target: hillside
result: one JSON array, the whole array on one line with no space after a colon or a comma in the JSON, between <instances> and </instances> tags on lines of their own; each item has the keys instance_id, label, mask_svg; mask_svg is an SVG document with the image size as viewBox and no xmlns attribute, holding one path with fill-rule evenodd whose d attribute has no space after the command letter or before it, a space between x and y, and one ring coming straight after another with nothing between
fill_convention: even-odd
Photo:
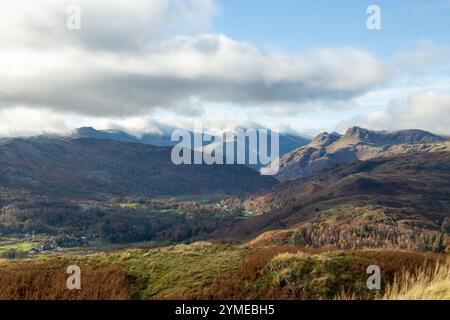
<instances>
[{"instance_id":1,"label":"hillside","mask_svg":"<svg viewBox=\"0 0 450 320\"><path fill-rule=\"evenodd\" d=\"M450 216L450 152L417 153L410 155L375 159L342 166L324 171L311 178L301 178L279 185L275 189L249 198L244 204L247 210L262 213L257 217L239 224L216 236L243 240L258 237L253 243L275 242L286 243L296 230L301 230L300 242L319 247L329 245L337 246L341 248L366 247L399 247L413 249L427 249L437 240L425 237L437 236L433 233L440 231L443 221ZM445 241L450 242L448 238L438 239L445 248ZM450 230L443 230L449 234Z\"/></svg>"},{"instance_id":2,"label":"hillside","mask_svg":"<svg viewBox=\"0 0 450 320\"><path fill-rule=\"evenodd\" d=\"M158 147L136 143L128 143L106 139L68 139L44 137L3 140L0 143L0 186L9 188L30 190L56 197L68 196L77 198L84 197L94 197L100 195L144 195L148 196L216 193L239 194L247 193L270 187L277 181L269 177L264 177L244 166L234 165L185 165L177 166L171 163L171 147Z\"/></svg>"},{"instance_id":3,"label":"hillside","mask_svg":"<svg viewBox=\"0 0 450 320\"><path fill-rule=\"evenodd\" d=\"M283 247L249 248L213 245L209 243L194 243L196 244L153 249L130 249L122 251L76 256L69 254L48 257L44 260L0 261L0 298L4 300L17 299L68 299L72 300L149 299L163 300L168 299L216 299L232 300L263 299L269 300L348 299L401 299L405 297L416 299L449 299L450 261L436 254L385 250L369 250L324 252L296 247ZM66 267L74 264L82 268L82 285L80 290L66 290ZM382 271L382 289L369 291L366 286L368 265L379 265ZM406 280L399 283L395 279ZM17 283L21 284L18 291Z\"/></svg>"},{"instance_id":4,"label":"hillside","mask_svg":"<svg viewBox=\"0 0 450 320\"><path fill-rule=\"evenodd\" d=\"M168 147L176 146L177 142L171 140L171 135L166 133L144 133L139 137L132 135L120 130L98 130L94 128L90 127L82 127L77 129L75 133L69 135L69 138L77 139L82 138L107 139L120 141L125 142L129 142L147 144L155 146Z\"/></svg>"},{"instance_id":5,"label":"hillside","mask_svg":"<svg viewBox=\"0 0 450 320\"><path fill-rule=\"evenodd\" d=\"M296 149L282 157L280 161L280 170L276 177L281 182L287 181L302 177L310 177L326 169L335 167L342 164L350 164L360 160L365 160L382 157L388 157L416 152L422 152L427 153L431 152L450 151L450 143L447 139L425 131L417 130L406 130L394 132L378 131L373 131L357 127L349 128L345 135L341 135L337 133L322 133L313 139L310 144Z\"/></svg>"}]
</instances>

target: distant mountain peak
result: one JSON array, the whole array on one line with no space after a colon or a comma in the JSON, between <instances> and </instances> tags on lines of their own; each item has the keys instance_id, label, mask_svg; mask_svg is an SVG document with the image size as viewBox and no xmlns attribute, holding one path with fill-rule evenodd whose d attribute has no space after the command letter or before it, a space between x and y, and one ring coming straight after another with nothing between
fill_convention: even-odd
<instances>
[{"instance_id":1,"label":"distant mountain peak","mask_svg":"<svg viewBox=\"0 0 450 320\"><path fill-rule=\"evenodd\" d=\"M414 129L391 132L387 131L375 131L355 126L348 129L346 133L342 136L335 132L330 134L326 132L320 134L313 139L312 142L304 147L296 149L282 157L280 163L280 171L276 177L281 181L291 180L300 177L306 177L314 175L324 170L343 164L349 164L359 160L366 160L379 157L386 157L413 152L431 152L450 151L450 142L445 138L436 135L426 131Z\"/></svg>"},{"instance_id":2,"label":"distant mountain peak","mask_svg":"<svg viewBox=\"0 0 450 320\"><path fill-rule=\"evenodd\" d=\"M92 127L82 127L77 129L75 133L69 138L83 138L106 139L127 142L139 143L163 147L172 147L179 143L177 141L172 141L171 135L168 133L164 134L158 133L144 133L140 138L119 130L98 130ZM298 147L308 144L311 140L292 134L280 134L279 139L280 154L283 155L293 150ZM202 146L205 152L208 152L219 143L223 143L225 146L231 144L237 144L236 139L226 140L226 138L223 142L211 141L212 136L203 132L204 140ZM259 170L261 166L260 165L256 166L249 165L251 168ZM268 129L269 136L271 136L272 131ZM195 132L189 132L192 138ZM257 128L257 132L264 128ZM195 149L194 143L191 149ZM239 129L246 130L245 128L237 128Z\"/></svg>"},{"instance_id":3,"label":"distant mountain peak","mask_svg":"<svg viewBox=\"0 0 450 320\"><path fill-rule=\"evenodd\" d=\"M347 137L356 137L361 139L362 138L366 137L371 134L375 134L375 131L372 131L368 129L363 128L356 126L355 126L348 129L344 136Z\"/></svg>"},{"instance_id":4,"label":"distant mountain peak","mask_svg":"<svg viewBox=\"0 0 450 320\"><path fill-rule=\"evenodd\" d=\"M74 138L87 138L104 139L108 139L125 142L138 142L138 139L134 136L122 131L118 130L98 130L92 127L82 127L77 129L74 135L71 136Z\"/></svg>"},{"instance_id":5,"label":"distant mountain peak","mask_svg":"<svg viewBox=\"0 0 450 320\"><path fill-rule=\"evenodd\" d=\"M326 145L333 143L341 137L341 135L335 132L330 133L326 132L323 133L320 133L320 134L313 138L312 142Z\"/></svg>"},{"instance_id":6,"label":"distant mountain peak","mask_svg":"<svg viewBox=\"0 0 450 320\"><path fill-rule=\"evenodd\" d=\"M83 127L77 128L76 131L78 133L91 133L99 131L94 128L89 126L85 126Z\"/></svg>"},{"instance_id":7,"label":"distant mountain peak","mask_svg":"<svg viewBox=\"0 0 450 320\"><path fill-rule=\"evenodd\" d=\"M426 131L417 129L412 129L389 132L390 131L375 131L356 126L348 129L344 137L348 139L355 139L360 141L382 145L407 144L426 144L439 143L445 141L446 139Z\"/></svg>"}]
</instances>

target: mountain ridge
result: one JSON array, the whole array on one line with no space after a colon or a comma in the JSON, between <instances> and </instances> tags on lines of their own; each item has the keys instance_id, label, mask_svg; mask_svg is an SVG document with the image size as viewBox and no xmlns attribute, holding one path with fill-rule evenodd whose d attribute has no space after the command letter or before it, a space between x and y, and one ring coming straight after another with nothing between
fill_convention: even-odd
<instances>
[{"instance_id":1,"label":"mountain ridge","mask_svg":"<svg viewBox=\"0 0 450 320\"><path fill-rule=\"evenodd\" d=\"M313 176L324 170L343 164L350 164L360 160L366 160L381 157L389 157L401 154L406 154L414 152L429 152L450 151L450 141L444 138L422 130L404 130L391 132L385 131L374 131L357 127L352 127L343 135L336 133L322 133L312 139L311 143L305 146L298 148L280 158L280 170L276 177L279 181L283 182L296 179L296 178Z\"/></svg>"},{"instance_id":2,"label":"mountain ridge","mask_svg":"<svg viewBox=\"0 0 450 320\"><path fill-rule=\"evenodd\" d=\"M282 183L269 190L247 198L242 204L248 211L258 213L254 219L245 221L226 230L221 230L214 236L232 241L239 240L249 241L250 246L287 244L294 233L300 230L302 238L305 231L309 235L302 244L317 247L329 245L344 249L366 247L376 247L385 243L390 246L400 245L404 249L429 250L431 245L427 236L440 230L443 222L449 217L450 182L450 151L426 154L421 152L413 153L407 157L400 155L357 162L325 170L312 177L305 177Z\"/></svg>"},{"instance_id":3,"label":"mountain ridge","mask_svg":"<svg viewBox=\"0 0 450 320\"><path fill-rule=\"evenodd\" d=\"M8 139L0 143L0 185L4 187L33 190L37 192L63 196L94 196L98 194L125 195L143 195L152 196L165 195L221 193L238 194L256 191L260 188L269 188L277 182L273 178L260 176L258 172L244 166L234 165L174 165L171 160L171 148L124 142L106 139L79 138L70 140L51 137L26 138Z\"/></svg>"}]
</instances>

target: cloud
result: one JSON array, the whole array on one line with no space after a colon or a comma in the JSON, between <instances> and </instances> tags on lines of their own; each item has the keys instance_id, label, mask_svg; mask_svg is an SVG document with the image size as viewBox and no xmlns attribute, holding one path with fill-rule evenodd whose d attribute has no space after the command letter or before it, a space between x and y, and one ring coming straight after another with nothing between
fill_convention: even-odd
<instances>
[{"instance_id":1,"label":"cloud","mask_svg":"<svg viewBox=\"0 0 450 320\"><path fill-rule=\"evenodd\" d=\"M392 101L384 111L374 112L364 115L352 118L341 123L337 129L342 132L347 128L354 125L377 130L423 129L438 134L450 135L450 93L431 91L427 91L412 95L405 99Z\"/></svg>"},{"instance_id":2,"label":"cloud","mask_svg":"<svg viewBox=\"0 0 450 320\"><path fill-rule=\"evenodd\" d=\"M439 44L429 40L419 42L412 48L398 51L394 56L394 62L399 68L418 72L422 75L428 73L437 71L441 72L450 71L450 47L447 45Z\"/></svg>"},{"instance_id":3,"label":"cloud","mask_svg":"<svg viewBox=\"0 0 450 320\"><path fill-rule=\"evenodd\" d=\"M31 136L45 133L48 134L58 134L70 132L71 128L66 122L65 117L48 110L30 110L29 108L19 107L1 110L0 111L0 137Z\"/></svg>"},{"instance_id":4,"label":"cloud","mask_svg":"<svg viewBox=\"0 0 450 320\"><path fill-rule=\"evenodd\" d=\"M312 101L344 100L357 96L386 81L391 69L368 53L351 47L317 49L302 53L290 54L272 51L264 52L251 44L233 39L221 34L201 33L211 27L211 21L219 9L214 0L146 0L124 1L79 0L75 2L81 9L81 30L66 29L67 9L74 2L67 0L43 0L36 2L18 0L5 4L0 12L1 27L0 32L0 83L0 109L11 108L21 106L100 117L137 116L164 109L188 116L200 116L213 104L233 104L239 106L257 105L270 110L301 111L300 104ZM182 32L183 36L175 35Z\"/></svg>"},{"instance_id":5,"label":"cloud","mask_svg":"<svg viewBox=\"0 0 450 320\"><path fill-rule=\"evenodd\" d=\"M131 1L113 0L41 0L34 2L23 0L17 0L4 3L0 12L0 19L2 23L0 30L0 42L2 46L15 47L23 45L34 48L41 48L71 46L79 46L89 49L120 51L138 50L146 46L148 42L169 30L173 32L182 29L184 33L204 29L211 26L213 18L219 9L213 0L135 0ZM67 30L67 21L70 15L68 8L75 5L81 9L81 30Z\"/></svg>"},{"instance_id":6,"label":"cloud","mask_svg":"<svg viewBox=\"0 0 450 320\"><path fill-rule=\"evenodd\" d=\"M169 108L175 111L199 112L199 107L209 103L232 103L238 105L257 105L272 107L277 104L296 104L313 100L344 100L359 95L384 82L389 76L389 68L367 53L353 48L318 49L304 54L265 53L250 44L232 39L223 35L206 35L177 37L161 40L154 40L141 51L132 53L120 51L95 52L74 47L42 49L38 53L34 50L22 49L0 51L1 74L0 81L5 84L0 90L0 108L22 105L38 108L44 107L59 111L67 111L99 116L138 115L159 108Z\"/></svg>"}]
</instances>

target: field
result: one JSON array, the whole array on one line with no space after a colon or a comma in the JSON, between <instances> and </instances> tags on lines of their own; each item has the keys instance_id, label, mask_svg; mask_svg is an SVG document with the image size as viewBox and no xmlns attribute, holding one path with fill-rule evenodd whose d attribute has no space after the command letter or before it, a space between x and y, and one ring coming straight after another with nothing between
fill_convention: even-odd
<instances>
[{"instance_id":1,"label":"field","mask_svg":"<svg viewBox=\"0 0 450 320\"><path fill-rule=\"evenodd\" d=\"M14 237L8 236L10 237L0 237L0 257L7 258L14 258L22 256L23 257L33 248L39 245L39 242L30 238L20 238Z\"/></svg>"}]
</instances>

